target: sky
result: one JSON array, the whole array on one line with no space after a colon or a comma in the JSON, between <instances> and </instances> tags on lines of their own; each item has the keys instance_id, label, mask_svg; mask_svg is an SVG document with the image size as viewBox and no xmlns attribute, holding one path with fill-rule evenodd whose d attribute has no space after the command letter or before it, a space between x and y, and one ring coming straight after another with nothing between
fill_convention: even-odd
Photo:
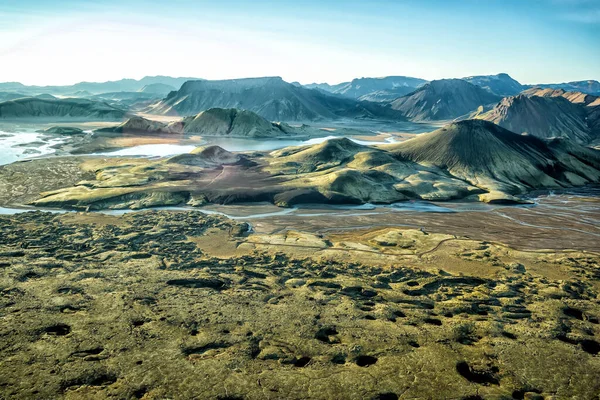
<instances>
[{"instance_id":1,"label":"sky","mask_svg":"<svg viewBox=\"0 0 600 400\"><path fill-rule=\"evenodd\" d=\"M1 0L0 5L0 82L15 81L31 85L64 85L84 81L105 81L156 75L218 79L265 76L280 76L287 81L340 83L355 78L397 75L413 76L429 80L506 72L522 83L549 83L591 79L600 80L600 0L262 0L173 0L167 1L129 0Z\"/></svg>"}]
</instances>

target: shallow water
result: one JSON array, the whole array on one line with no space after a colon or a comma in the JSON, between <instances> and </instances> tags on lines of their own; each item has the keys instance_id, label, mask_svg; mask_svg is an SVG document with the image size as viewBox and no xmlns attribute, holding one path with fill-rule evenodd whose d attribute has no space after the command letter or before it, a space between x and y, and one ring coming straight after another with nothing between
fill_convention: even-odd
<instances>
[{"instance_id":1,"label":"shallow water","mask_svg":"<svg viewBox=\"0 0 600 400\"><path fill-rule=\"evenodd\" d=\"M506 206L467 202L455 202L446 204L415 200L390 204L374 204L368 203L360 205L350 205L304 204L289 208L281 208L269 203L247 203L235 205L211 205L203 207L179 206L172 206L156 207L144 210L197 211L210 215L222 215L232 219L240 220L245 219L259 219L282 216L299 217L309 217L326 216L341 217L367 215L374 215L392 212L443 213L453 213L479 211L492 211L508 207ZM0 207L0 215L8 215L32 211L69 212L76 212L79 210L60 210L29 207L25 208L6 208ZM109 210L89 211L109 215L122 215L143 210L119 209L115 210ZM512 208L521 206L509 206Z\"/></svg>"},{"instance_id":2,"label":"shallow water","mask_svg":"<svg viewBox=\"0 0 600 400\"><path fill-rule=\"evenodd\" d=\"M50 138L46 135L35 132L5 132L0 130L0 165L9 164L20 160L47 155L54 153L56 151L51 147L64 141L64 138ZM30 146L22 146L29 143L33 144ZM40 142L39 146L34 144ZM28 155L28 150L31 151Z\"/></svg>"},{"instance_id":3,"label":"shallow water","mask_svg":"<svg viewBox=\"0 0 600 400\"><path fill-rule=\"evenodd\" d=\"M339 138L344 136L325 136L327 137L312 138L307 140L303 139L256 139L234 138L204 137L202 142L195 145L159 144L142 145L126 148L112 152L100 153L100 155L111 156L133 156L156 157L164 157L187 153L199 146L210 145L217 145L229 151L235 152L258 151L269 151L291 146L297 146L317 144L333 138ZM371 145L393 143L394 141L393 136L384 141L367 141L356 139L349 137L350 140L362 145Z\"/></svg>"}]
</instances>

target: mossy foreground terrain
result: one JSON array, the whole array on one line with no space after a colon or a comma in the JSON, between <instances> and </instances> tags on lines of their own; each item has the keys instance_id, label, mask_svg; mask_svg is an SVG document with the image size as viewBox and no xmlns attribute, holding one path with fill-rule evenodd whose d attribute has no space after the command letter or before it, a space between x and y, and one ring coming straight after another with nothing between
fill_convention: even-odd
<instances>
[{"instance_id":1,"label":"mossy foreground terrain","mask_svg":"<svg viewBox=\"0 0 600 400\"><path fill-rule=\"evenodd\" d=\"M327 236L291 231L268 235L251 234L246 224L197 212L138 212L119 217L94 214L55 214L36 212L0 218L0 398L289 399L512 399L594 399L600 394L599 255L586 252L523 252L495 243L477 241L452 235L394 228L341 231Z\"/></svg>"}]
</instances>

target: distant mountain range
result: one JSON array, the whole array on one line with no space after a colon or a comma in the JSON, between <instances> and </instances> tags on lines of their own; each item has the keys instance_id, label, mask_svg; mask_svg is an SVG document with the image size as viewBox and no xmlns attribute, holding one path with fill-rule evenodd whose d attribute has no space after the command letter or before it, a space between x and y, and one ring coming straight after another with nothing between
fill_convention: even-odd
<instances>
[{"instance_id":1,"label":"distant mountain range","mask_svg":"<svg viewBox=\"0 0 600 400\"><path fill-rule=\"evenodd\" d=\"M572 91L595 95L600 95L600 82L593 80L588 80L584 81L578 81L562 83L550 84L544 84L528 85L528 87L548 88L557 89L562 89L566 91Z\"/></svg>"},{"instance_id":2,"label":"distant mountain range","mask_svg":"<svg viewBox=\"0 0 600 400\"><path fill-rule=\"evenodd\" d=\"M252 111L265 118L272 121L308 121L344 118L366 118L394 120L404 120L403 116L398 112L385 105L335 96L318 90L313 90L291 84L284 81L279 77L266 77L212 81L188 81L177 92L172 92L164 99L152 107L149 111L160 114L177 115L193 115L205 110L216 107L223 108L235 108Z\"/></svg>"},{"instance_id":3,"label":"distant mountain range","mask_svg":"<svg viewBox=\"0 0 600 400\"><path fill-rule=\"evenodd\" d=\"M32 95L44 93L63 95L73 95L81 91L87 92L90 94L97 94L111 92L131 92L142 91L145 87L158 84L162 85L166 85L175 90L179 88L185 82L191 80L198 80L198 78L185 77L177 78L165 76L148 76L139 80L131 79L123 79L115 81L101 82L81 82L73 85L59 86L29 86L16 82L0 83L0 92L17 92L26 95ZM164 93L165 86L161 86Z\"/></svg>"},{"instance_id":4,"label":"distant mountain range","mask_svg":"<svg viewBox=\"0 0 600 400\"><path fill-rule=\"evenodd\" d=\"M305 87L356 99L372 101L389 101L405 95L429 82L419 78L400 76L389 76L378 78L358 78L351 81L332 85L325 83L315 83L303 85ZM600 83L593 80L551 84L538 84L532 85L522 84L504 72L494 75L485 75L464 77L463 80L480 87L492 93L502 97L515 95L524 90L535 87L563 89L569 91L577 91L590 94L600 95Z\"/></svg>"},{"instance_id":5,"label":"distant mountain range","mask_svg":"<svg viewBox=\"0 0 600 400\"><path fill-rule=\"evenodd\" d=\"M428 82L424 79L401 76L389 76L378 78L359 78L355 79L350 82L346 82L335 85L321 84L309 84L304 87L317 89L342 96L360 100L373 101L378 102L392 100L409 93Z\"/></svg>"},{"instance_id":6,"label":"distant mountain range","mask_svg":"<svg viewBox=\"0 0 600 400\"><path fill-rule=\"evenodd\" d=\"M501 97L461 79L445 79L430 82L411 93L395 100L391 104L392 108L399 111L408 118L415 121L452 120L474 111L479 107L483 107L500 101Z\"/></svg>"},{"instance_id":7,"label":"distant mountain range","mask_svg":"<svg viewBox=\"0 0 600 400\"><path fill-rule=\"evenodd\" d=\"M278 77L235 79L214 81L161 76L96 83L83 82L68 86L26 86L19 83L0 83L0 102L17 101L11 105L3 105L4 118L73 118L59 102L54 108L38 100L50 101L66 97L84 99L97 103L97 107L77 107L77 118L98 119L99 108L109 107L112 119L118 114L142 112L170 115L191 116L213 108L235 109L251 111L270 121L322 121L346 118L392 121L440 121L478 118L493 121L509 129L541 137L569 137L586 144L600 137L600 105L595 94L600 94L600 83L592 80L553 84L523 85L505 73L494 75L471 76L460 79L444 79L428 82L422 79L403 76L392 76L377 78L360 78L334 85L288 83ZM86 108L91 113L84 117Z\"/></svg>"},{"instance_id":8,"label":"distant mountain range","mask_svg":"<svg viewBox=\"0 0 600 400\"><path fill-rule=\"evenodd\" d=\"M67 119L77 119L88 120L92 119L101 120L121 120L127 116L127 112L123 110L113 107L103 102L95 101L84 99L49 99L33 97L30 97L0 102L0 119L26 119L35 118L56 119L60 120Z\"/></svg>"},{"instance_id":9,"label":"distant mountain range","mask_svg":"<svg viewBox=\"0 0 600 400\"><path fill-rule=\"evenodd\" d=\"M501 74L494 75L474 76L462 78L464 80L474 85L476 85L494 94L501 96L510 96L515 95L523 91L526 87L505 73L499 73Z\"/></svg>"}]
</instances>

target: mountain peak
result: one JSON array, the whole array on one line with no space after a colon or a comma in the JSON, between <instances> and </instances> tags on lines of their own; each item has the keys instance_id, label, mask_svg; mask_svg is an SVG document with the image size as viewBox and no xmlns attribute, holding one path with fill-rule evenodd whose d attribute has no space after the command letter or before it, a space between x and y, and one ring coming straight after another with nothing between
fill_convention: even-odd
<instances>
[{"instance_id":1,"label":"mountain peak","mask_svg":"<svg viewBox=\"0 0 600 400\"><path fill-rule=\"evenodd\" d=\"M591 138L591 133L587 121L586 111L578 104L574 104L560 94L556 95L542 96L525 93L505 98L490 111L479 117L497 124L516 133L525 133L542 138L561 137L566 137L581 143L587 143Z\"/></svg>"},{"instance_id":2,"label":"mountain peak","mask_svg":"<svg viewBox=\"0 0 600 400\"><path fill-rule=\"evenodd\" d=\"M457 118L474 111L479 107L495 103L501 98L479 87L461 79L442 79L436 80L424 85L413 92L407 95L397 99L391 103L392 108L401 112L407 117L415 121L446 120L451 120Z\"/></svg>"}]
</instances>

